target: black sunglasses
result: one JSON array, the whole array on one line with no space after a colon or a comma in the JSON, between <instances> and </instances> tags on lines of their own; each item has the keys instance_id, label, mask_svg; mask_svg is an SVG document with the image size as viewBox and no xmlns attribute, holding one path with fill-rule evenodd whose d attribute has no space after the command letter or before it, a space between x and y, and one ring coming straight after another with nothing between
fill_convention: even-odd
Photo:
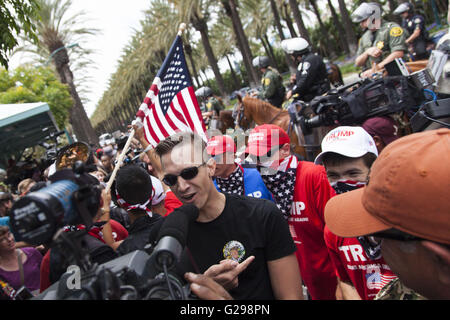
<instances>
[{"instance_id":1,"label":"black sunglasses","mask_svg":"<svg viewBox=\"0 0 450 320\"><path fill-rule=\"evenodd\" d=\"M369 258L374 259L373 254L375 252L379 249L383 239L389 239L406 242L411 241L421 241L425 239L408 234L404 232L397 229L392 228L387 230L378 232L373 234L360 237L358 239L366 254Z\"/></svg>"},{"instance_id":2,"label":"black sunglasses","mask_svg":"<svg viewBox=\"0 0 450 320\"><path fill-rule=\"evenodd\" d=\"M178 181L178 177L180 176L185 180L190 180L194 178L198 175L199 169L202 166L206 164L204 163L203 163L198 166L191 167L183 169L180 173L179 175L167 174L164 177L162 181L168 186L174 186Z\"/></svg>"}]
</instances>

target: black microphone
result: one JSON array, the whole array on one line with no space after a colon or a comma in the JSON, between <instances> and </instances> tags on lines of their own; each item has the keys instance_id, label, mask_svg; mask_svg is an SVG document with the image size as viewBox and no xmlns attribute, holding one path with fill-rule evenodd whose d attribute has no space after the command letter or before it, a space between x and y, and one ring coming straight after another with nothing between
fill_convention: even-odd
<instances>
[{"instance_id":1,"label":"black microphone","mask_svg":"<svg viewBox=\"0 0 450 320\"><path fill-rule=\"evenodd\" d=\"M150 261L154 268L158 271L163 271L165 266L169 270L173 268L180 257L187 240L187 235L190 223L196 220L199 214L199 209L195 206L190 204L186 204L174 210L170 215L166 217L164 222L162 225L158 235L158 244L154 249Z\"/></svg>"}]
</instances>

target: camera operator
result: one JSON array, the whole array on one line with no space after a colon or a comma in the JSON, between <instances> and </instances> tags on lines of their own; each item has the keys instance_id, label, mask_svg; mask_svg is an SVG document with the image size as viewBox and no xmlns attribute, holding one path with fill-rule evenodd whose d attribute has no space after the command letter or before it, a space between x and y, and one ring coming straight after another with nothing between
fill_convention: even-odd
<instances>
[{"instance_id":1,"label":"camera operator","mask_svg":"<svg viewBox=\"0 0 450 320\"><path fill-rule=\"evenodd\" d=\"M116 179L112 186L112 197L117 204L119 206L127 211L130 219L130 226L128 230L129 234L128 238L122 241L117 248L117 252L122 255L135 250L140 250L144 249L145 245L149 243L149 235L154 225L162 218L157 214L151 213L152 189L152 181L150 176L147 171L138 165L131 164L122 167L118 170Z\"/></svg>"},{"instance_id":2,"label":"camera operator","mask_svg":"<svg viewBox=\"0 0 450 320\"><path fill-rule=\"evenodd\" d=\"M178 272L184 273L190 271L204 274L220 284L236 299L302 299L301 280L295 255L295 246L290 235L288 226L281 213L271 201L236 195L219 193L215 187L212 178L215 171L215 161L206 154L206 144L201 137L193 133L184 132L169 137L159 143L155 150L161 159L161 163L165 174L163 180L184 204L193 204L200 210L197 220L189 225L189 232L187 236L187 247L178 266ZM184 210L182 206L176 210Z\"/></svg>"}]
</instances>

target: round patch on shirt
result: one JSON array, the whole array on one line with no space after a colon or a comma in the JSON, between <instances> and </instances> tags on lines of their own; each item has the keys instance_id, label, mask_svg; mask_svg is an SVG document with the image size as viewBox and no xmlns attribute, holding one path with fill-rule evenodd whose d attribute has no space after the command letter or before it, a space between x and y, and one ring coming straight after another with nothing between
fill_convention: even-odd
<instances>
[{"instance_id":1,"label":"round patch on shirt","mask_svg":"<svg viewBox=\"0 0 450 320\"><path fill-rule=\"evenodd\" d=\"M394 28L390 29L390 36L395 37L397 37L403 34L403 29L400 27L392 27Z\"/></svg>"},{"instance_id":2,"label":"round patch on shirt","mask_svg":"<svg viewBox=\"0 0 450 320\"><path fill-rule=\"evenodd\" d=\"M421 23L421 19L420 18L416 18L414 21L415 24L420 24Z\"/></svg>"},{"instance_id":3,"label":"round patch on shirt","mask_svg":"<svg viewBox=\"0 0 450 320\"><path fill-rule=\"evenodd\" d=\"M238 241L233 240L227 243L226 244L223 249L223 255L225 259L235 260L233 261L241 262L243 258L245 255L245 249L243 245Z\"/></svg>"},{"instance_id":4,"label":"round patch on shirt","mask_svg":"<svg viewBox=\"0 0 450 320\"><path fill-rule=\"evenodd\" d=\"M264 78L264 85L267 86L269 85L271 81L270 78Z\"/></svg>"},{"instance_id":5,"label":"round patch on shirt","mask_svg":"<svg viewBox=\"0 0 450 320\"><path fill-rule=\"evenodd\" d=\"M384 42L382 41L378 41L376 45L378 49L382 50L384 46Z\"/></svg>"}]
</instances>

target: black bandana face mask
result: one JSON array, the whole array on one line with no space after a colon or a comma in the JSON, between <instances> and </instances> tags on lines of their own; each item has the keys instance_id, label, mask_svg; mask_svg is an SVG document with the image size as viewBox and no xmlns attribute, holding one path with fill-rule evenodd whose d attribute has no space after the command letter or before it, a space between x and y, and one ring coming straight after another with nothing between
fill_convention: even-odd
<instances>
[{"instance_id":1,"label":"black bandana face mask","mask_svg":"<svg viewBox=\"0 0 450 320\"><path fill-rule=\"evenodd\" d=\"M266 171L260 170L262 178L267 188L271 192L277 206L282 212L285 218L289 219L293 199L297 166L297 159L293 156L289 156L283 160L276 170Z\"/></svg>"},{"instance_id":2,"label":"black bandana face mask","mask_svg":"<svg viewBox=\"0 0 450 320\"><path fill-rule=\"evenodd\" d=\"M331 183L330 184L336 192L336 194L340 194L348 192L365 186L367 184L364 182L362 182L347 180L343 181L339 181Z\"/></svg>"},{"instance_id":3,"label":"black bandana face mask","mask_svg":"<svg viewBox=\"0 0 450 320\"><path fill-rule=\"evenodd\" d=\"M357 239L363 248L366 255L369 259L374 260L381 258L381 243L375 241L373 237L359 236ZM362 182L347 180L343 181L338 181L331 184L337 194L341 194L347 192L361 188L365 186L367 182Z\"/></svg>"},{"instance_id":4,"label":"black bandana face mask","mask_svg":"<svg viewBox=\"0 0 450 320\"><path fill-rule=\"evenodd\" d=\"M221 191L221 192L226 193L232 194L245 195L244 184L244 180L243 171L239 165L237 165L235 170L230 175L228 178L222 178L216 177L216 181L217 185Z\"/></svg>"}]
</instances>

